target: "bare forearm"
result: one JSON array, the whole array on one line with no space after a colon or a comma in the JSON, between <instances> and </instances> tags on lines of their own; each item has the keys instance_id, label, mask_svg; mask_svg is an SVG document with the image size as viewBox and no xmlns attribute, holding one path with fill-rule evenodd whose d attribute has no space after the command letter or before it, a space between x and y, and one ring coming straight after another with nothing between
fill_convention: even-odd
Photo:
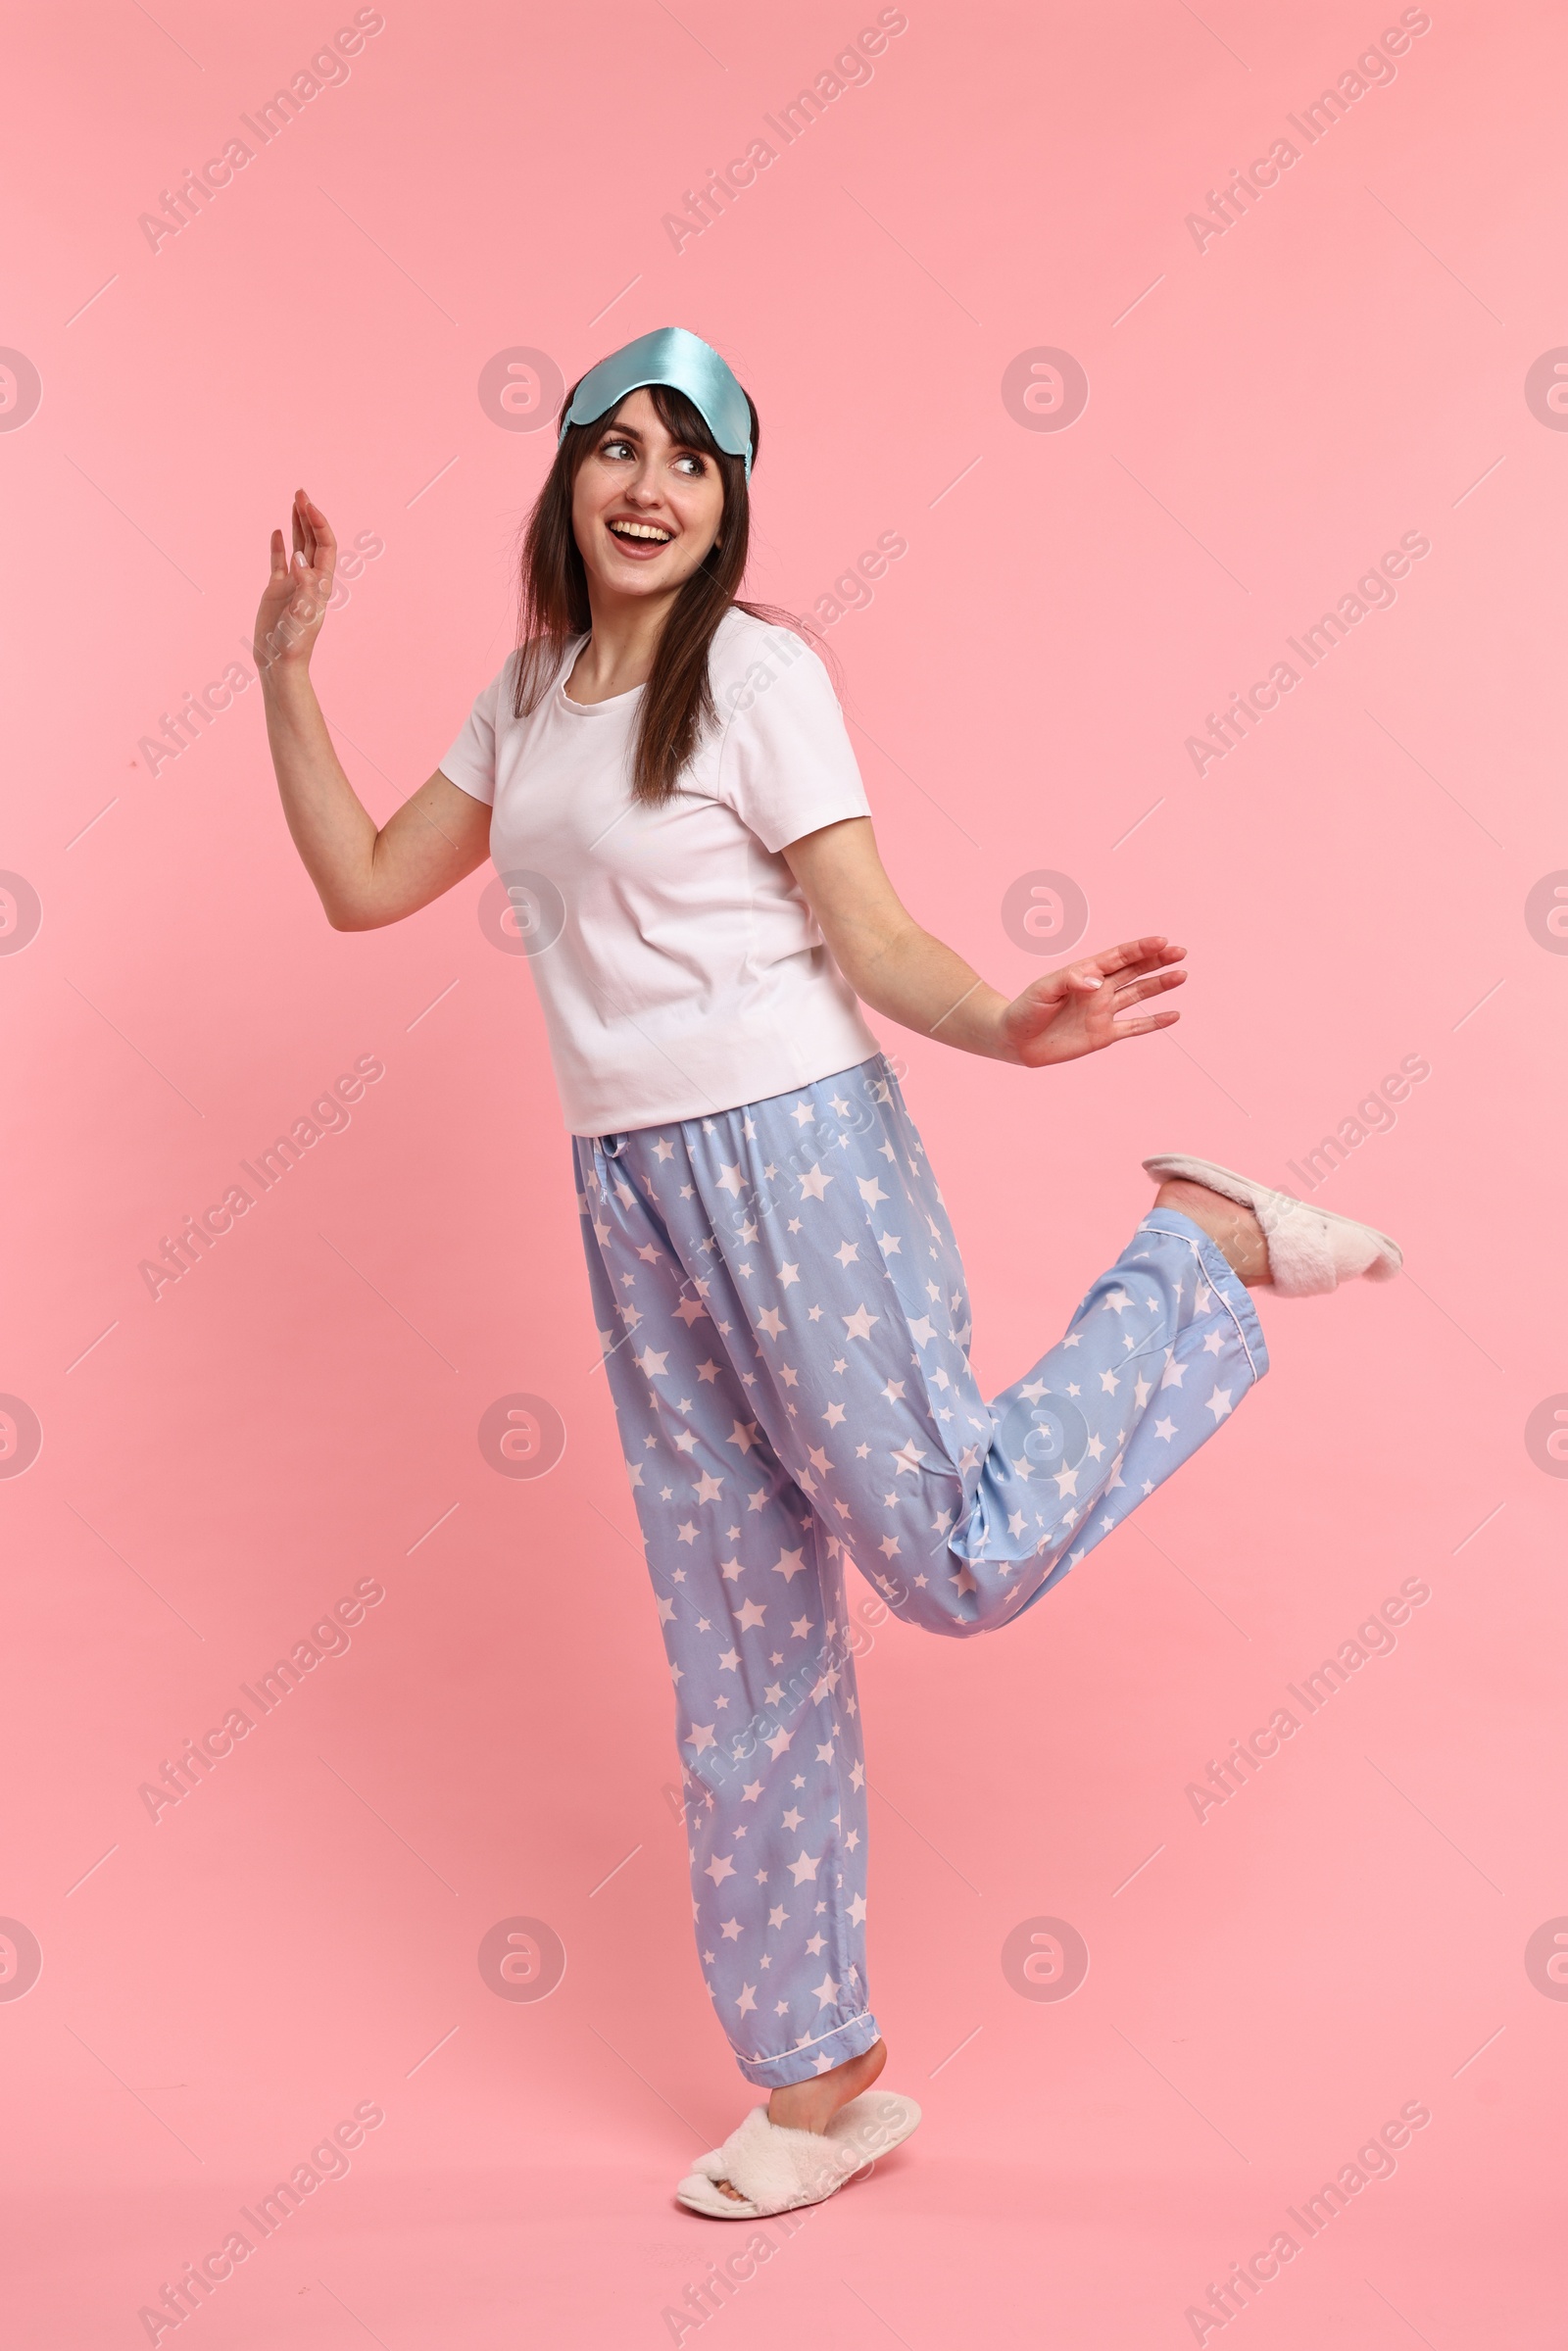
<instances>
[{"instance_id":1,"label":"bare forearm","mask_svg":"<svg viewBox=\"0 0 1568 2351\"><path fill-rule=\"evenodd\" d=\"M280 662L277 674L264 670L264 700L270 744L285 817L292 837L330 921L340 927L356 927L368 906L377 827L354 791L338 759L307 668L285 669Z\"/></svg>"},{"instance_id":2,"label":"bare forearm","mask_svg":"<svg viewBox=\"0 0 1568 2351\"><path fill-rule=\"evenodd\" d=\"M1182 984L1184 949L1155 933L1086 957L1033 981L1010 1003L981 979L961 957L907 916L881 864L868 817L853 817L824 826L787 846L784 854L844 974L865 1004L903 1025L967 1052L1031 1068L1066 1060L1171 1024L1179 1015L1172 1009L1142 1013L1138 1005Z\"/></svg>"},{"instance_id":3,"label":"bare forearm","mask_svg":"<svg viewBox=\"0 0 1568 2351\"><path fill-rule=\"evenodd\" d=\"M1003 1033L1000 1020L1008 1001L982 979L962 957L936 937L912 923L855 956L856 968L847 974L862 1000L872 1008L904 1026L960 1050L1008 1061L1016 1057Z\"/></svg>"},{"instance_id":4,"label":"bare forearm","mask_svg":"<svg viewBox=\"0 0 1568 2351\"><path fill-rule=\"evenodd\" d=\"M464 791L438 768L379 828L358 798L337 758L308 671L311 652L330 604L337 546L324 514L300 490L293 508L294 556L288 558L281 530L271 532L270 576L257 614L256 644L270 749L287 825L332 926L348 932L377 928L412 915L472 872L488 854L489 805Z\"/></svg>"}]
</instances>

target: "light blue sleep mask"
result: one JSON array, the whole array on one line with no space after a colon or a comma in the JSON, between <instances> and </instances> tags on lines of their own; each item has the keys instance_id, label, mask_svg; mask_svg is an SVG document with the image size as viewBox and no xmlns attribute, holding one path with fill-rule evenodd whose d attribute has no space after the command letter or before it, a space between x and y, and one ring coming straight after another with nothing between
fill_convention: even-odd
<instances>
[{"instance_id":1,"label":"light blue sleep mask","mask_svg":"<svg viewBox=\"0 0 1568 2351\"><path fill-rule=\"evenodd\" d=\"M637 338L591 368L583 378L563 420L560 438L564 438L567 425L588 423L610 412L631 391L651 385L664 385L681 391L700 412L719 448L731 456L744 456L748 482L752 464L751 422L747 399L730 367L710 346L682 327L665 327Z\"/></svg>"}]
</instances>

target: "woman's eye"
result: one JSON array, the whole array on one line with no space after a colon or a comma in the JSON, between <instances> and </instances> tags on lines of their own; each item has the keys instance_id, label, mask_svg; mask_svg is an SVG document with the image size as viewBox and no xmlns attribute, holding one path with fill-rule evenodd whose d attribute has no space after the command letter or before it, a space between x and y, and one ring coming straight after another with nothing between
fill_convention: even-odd
<instances>
[{"instance_id":1,"label":"woman's eye","mask_svg":"<svg viewBox=\"0 0 1568 2351\"><path fill-rule=\"evenodd\" d=\"M626 455L630 455L630 445L622 439L611 439L602 445L600 455L607 458Z\"/></svg>"}]
</instances>

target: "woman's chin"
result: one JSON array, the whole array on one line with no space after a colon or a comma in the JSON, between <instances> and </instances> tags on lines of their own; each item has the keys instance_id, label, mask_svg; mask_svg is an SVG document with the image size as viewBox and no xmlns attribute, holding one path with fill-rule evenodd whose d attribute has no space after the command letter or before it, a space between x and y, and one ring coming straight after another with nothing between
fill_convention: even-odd
<instances>
[{"instance_id":1,"label":"woman's chin","mask_svg":"<svg viewBox=\"0 0 1568 2351\"><path fill-rule=\"evenodd\" d=\"M589 575L594 584L607 595L621 600L632 601L666 596L676 591L690 574L685 572L678 573L662 565L636 563L633 560L589 567Z\"/></svg>"}]
</instances>

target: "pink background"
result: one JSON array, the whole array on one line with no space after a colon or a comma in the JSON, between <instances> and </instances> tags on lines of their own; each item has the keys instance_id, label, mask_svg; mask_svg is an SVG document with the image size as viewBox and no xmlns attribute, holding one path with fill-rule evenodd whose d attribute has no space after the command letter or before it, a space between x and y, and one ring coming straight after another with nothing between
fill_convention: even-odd
<instances>
[{"instance_id":1,"label":"pink background","mask_svg":"<svg viewBox=\"0 0 1568 2351\"><path fill-rule=\"evenodd\" d=\"M927 2108L912 2147L807 2223L690 2340L1137 2349L1196 2340L1187 2311L1412 2099L1431 2123L1232 2323L1263 2347L1559 2344L1563 2003L1525 1945L1568 1907L1562 1824L1562 1467L1524 1430L1568 1383L1560 1229L1562 947L1524 902L1568 860L1560 777L1562 437L1524 378L1567 334L1560 11L1434 0L1430 31L1232 227L1200 251L1185 219L1399 18L1392 5L908 6L907 27L719 220L677 252L661 220L876 17L838 5L444 9L395 0L351 68L156 254L137 222L353 14L161 3L34 11L7 35L10 345L39 370L38 413L0 442L15 553L3 579L9 768L1 864L38 892L43 925L0 969L11 1076L0 1385L39 1416L42 1453L1 1490L6 1833L0 1910L38 1938L42 1976L0 2013L11 2222L7 2339L28 2347L144 2342L138 2313L364 2100L386 2121L201 2310L207 2347L667 2343L665 2313L740 2241L673 2206L672 2181L751 2102L707 2009L689 1935L667 1685L587 1303L564 1140L526 967L480 931L481 873L415 922L364 938L329 931L281 825L254 688L153 777L137 743L239 654L293 486L384 546L327 626L316 672L350 776L382 817L432 769L510 642L514 543L553 436L499 428L475 391L493 354L531 346L572 376L631 334L679 320L727 352L763 415L753 594L807 608L886 529L909 551L829 633L890 867L915 913L1009 989L1041 970L1000 912L1020 874L1065 871L1090 901L1089 947L1163 927L1192 950L1180 1028L1088 1064L1028 1078L882 1026L966 1245L981 1376L995 1389L1036 1356L1148 1201L1141 1155L1186 1148L1278 1181L1408 1054L1431 1072L1322 1189L1401 1238L1409 1278L1328 1301L1260 1301L1276 1371L1231 1431L1013 1632L960 1647L885 1626L861 1664L873 1802L871 1974L896 2085ZM386 1072L278 1188L155 1304L136 1267L364 1053ZM137 1790L364 1578L385 1589L352 1640L156 1825ZM1199 777L1183 744L1409 530L1432 552L1240 746ZM1410 1577L1432 1597L1244 1790L1200 1823L1185 1789ZM475 1962L482 1935L520 1914L560 1935L567 1973L541 2003L497 1998ZM1000 393L1007 365L1042 345L1071 352L1092 389L1070 430L1023 430ZM1089 1978L1062 2003L1020 1997L1000 1957L1014 1928L1050 1915L1086 1937ZM497 1476L475 1432L512 1391L548 1397L568 1433L550 1476Z\"/></svg>"}]
</instances>

